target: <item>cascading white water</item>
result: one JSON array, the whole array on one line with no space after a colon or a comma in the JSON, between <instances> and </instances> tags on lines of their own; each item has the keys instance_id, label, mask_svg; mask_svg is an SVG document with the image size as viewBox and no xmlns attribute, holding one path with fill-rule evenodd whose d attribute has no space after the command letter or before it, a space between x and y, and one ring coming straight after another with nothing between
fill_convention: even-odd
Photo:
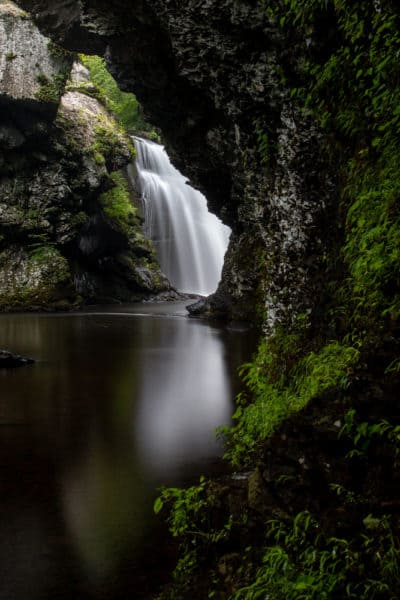
<instances>
[{"instance_id":1,"label":"cascading white water","mask_svg":"<svg viewBox=\"0 0 400 600\"><path fill-rule=\"evenodd\" d=\"M227 247L231 230L214 215L208 211L206 199L201 193L190 186L185 178L171 163L163 146L141 138L134 138L137 154L136 164L140 189L144 208L145 233L154 243L162 269L172 283L179 291L207 295L215 291L220 280L224 257Z\"/></svg>"}]
</instances>

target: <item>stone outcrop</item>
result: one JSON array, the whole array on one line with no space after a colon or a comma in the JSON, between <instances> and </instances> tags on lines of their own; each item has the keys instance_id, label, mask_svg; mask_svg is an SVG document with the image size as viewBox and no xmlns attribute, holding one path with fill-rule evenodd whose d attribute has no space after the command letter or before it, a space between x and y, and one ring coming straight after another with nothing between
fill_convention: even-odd
<instances>
[{"instance_id":1,"label":"stone outcrop","mask_svg":"<svg viewBox=\"0 0 400 600\"><path fill-rule=\"evenodd\" d=\"M0 21L2 48L0 73L0 308L8 309L66 308L83 302L134 300L170 290L170 285L158 268L152 246L143 238L141 222L121 170L131 161L134 151L132 143L102 103L86 69L76 62L71 70L73 57L41 34L26 14L10 2L0 4Z\"/></svg>"},{"instance_id":2,"label":"stone outcrop","mask_svg":"<svg viewBox=\"0 0 400 600\"><path fill-rule=\"evenodd\" d=\"M7 1L0 4L0 100L3 104L8 98L15 104L19 102L30 108L36 108L38 112L49 113L49 109L46 104L53 104L53 115L58 105L59 96L56 92L61 90L61 86L65 79L72 60L65 51L56 48L48 38L41 34L27 13L20 9L12 2Z\"/></svg>"},{"instance_id":3,"label":"stone outcrop","mask_svg":"<svg viewBox=\"0 0 400 600\"><path fill-rule=\"evenodd\" d=\"M105 54L111 70L123 88L134 91L154 123L161 127L169 152L177 165L206 193L211 209L234 229L221 284L216 294L206 303L206 313L231 318L253 318L255 309L265 308L267 330L271 330L277 322L290 320L298 314L314 310L319 283L320 260L330 242L325 216L335 201L335 190L326 164L323 140L309 118L296 109L282 81L282 64L288 64L293 72L305 51L298 40L292 40L290 48L267 15L262 2L252 3L236 0L227 0L222 5L215 1L178 3L168 0L132 2L129 6L120 0L111 3L89 1L84 4L72 1L20 0L19 4L36 16L39 27L68 49Z\"/></svg>"},{"instance_id":4,"label":"stone outcrop","mask_svg":"<svg viewBox=\"0 0 400 600\"><path fill-rule=\"evenodd\" d=\"M41 34L28 15L13 3L8 1L0 3L0 145L4 152L13 154L20 148L29 144L34 145L46 132L48 125L55 118L59 102L72 62L72 55L56 47L50 39ZM3 152L0 153L0 168L6 168Z\"/></svg>"}]
</instances>

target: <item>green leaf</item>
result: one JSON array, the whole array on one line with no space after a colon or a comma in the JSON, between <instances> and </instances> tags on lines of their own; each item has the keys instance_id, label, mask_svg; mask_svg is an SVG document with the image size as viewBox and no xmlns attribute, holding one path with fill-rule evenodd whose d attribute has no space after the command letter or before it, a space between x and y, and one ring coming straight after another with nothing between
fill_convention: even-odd
<instances>
[{"instance_id":1,"label":"green leaf","mask_svg":"<svg viewBox=\"0 0 400 600\"><path fill-rule=\"evenodd\" d=\"M369 529L377 529L382 523L381 519L375 518L370 514L368 516L363 519L363 523L366 528Z\"/></svg>"},{"instance_id":2,"label":"green leaf","mask_svg":"<svg viewBox=\"0 0 400 600\"><path fill-rule=\"evenodd\" d=\"M301 591L306 590L313 586L315 579L312 575L301 575L294 584L294 589L298 591Z\"/></svg>"},{"instance_id":3,"label":"green leaf","mask_svg":"<svg viewBox=\"0 0 400 600\"><path fill-rule=\"evenodd\" d=\"M162 501L161 497L157 497L154 503L153 508L154 513L157 514L161 511L164 505L163 501Z\"/></svg>"}]
</instances>

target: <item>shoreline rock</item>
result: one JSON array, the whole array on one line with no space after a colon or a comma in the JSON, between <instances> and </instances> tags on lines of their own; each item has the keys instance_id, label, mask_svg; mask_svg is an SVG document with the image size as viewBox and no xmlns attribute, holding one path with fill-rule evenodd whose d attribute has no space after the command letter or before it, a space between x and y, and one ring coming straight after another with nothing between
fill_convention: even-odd
<instances>
[{"instance_id":1,"label":"shoreline rock","mask_svg":"<svg viewBox=\"0 0 400 600\"><path fill-rule=\"evenodd\" d=\"M16 368L24 366L35 363L35 360L31 358L22 356L3 349L4 350L0 350L0 368Z\"/></svg>"}]
</instances>

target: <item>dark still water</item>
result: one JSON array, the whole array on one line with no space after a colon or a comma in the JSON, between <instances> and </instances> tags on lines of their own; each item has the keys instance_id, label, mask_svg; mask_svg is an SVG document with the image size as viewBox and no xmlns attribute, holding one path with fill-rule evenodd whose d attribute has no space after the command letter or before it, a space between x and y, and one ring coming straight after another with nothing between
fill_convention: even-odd
<instances>
[{"instance_id":1,"label":"dark still water","mask_svg":"<svg viewBox=\"0 0 400 600\"><path fill-rule=\"evenodd\" d=\"M18 369L0 371L0 600L87 599L149 599L170 568L171 554L163 526L153 514L152 507L157 488L162 485L177 485L211 469L220 452L212 428L230 421L233 398L237 390L236 370L255 348L250 332L226 330L185 317L184 304L137 305L66 315L46 315L26 314L0 316L0 347L36 358L36 364Z\"/></svg>"}]
</instances>

